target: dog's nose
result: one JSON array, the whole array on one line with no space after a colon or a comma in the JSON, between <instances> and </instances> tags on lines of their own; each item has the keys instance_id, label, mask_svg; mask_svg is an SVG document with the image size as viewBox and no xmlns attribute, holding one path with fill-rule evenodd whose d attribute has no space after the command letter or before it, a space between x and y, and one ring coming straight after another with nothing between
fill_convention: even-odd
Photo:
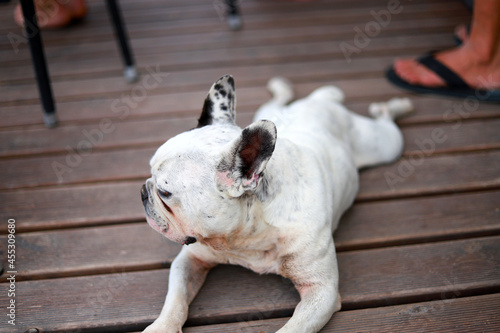
<instances>
[{"instance_id":1,"label":"dog's nose","mask_svg":"<svg viewBox=\"0 0 500 333\"><path fill-rule=\"evenodd\" d=\"M182 245L188 245L196 242L197 240L196 238L189 236L187 237L183 240Z\"/></svg>"},{"instance_id":2,"label":"dog's nose","mask_svg":"<svg viewBox=\"0 0 500 333\"><path fill-rule=\"evenodd\" d=\"M144 206L146 205L149 199L148 191L147 190L146 185L144 184L141 189L141 198Z\"/></svg>"}]
</instances>

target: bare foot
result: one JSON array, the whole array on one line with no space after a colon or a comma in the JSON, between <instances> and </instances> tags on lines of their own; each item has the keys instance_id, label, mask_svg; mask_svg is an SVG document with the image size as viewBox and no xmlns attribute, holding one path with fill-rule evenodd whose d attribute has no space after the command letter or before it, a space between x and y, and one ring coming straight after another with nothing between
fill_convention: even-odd
<instances>
[{"instance_id":1,"label":"bare foot","mask_svg":"<svg viewBox=\"0 0 500 333\"><path fill-rule=\"evenodd\" d=\"M87 9L85 4L85 0L66 0L67 4L66 6L69 8L72 13L73 19L81 19L85 17L87 12Z\"/></svg>"},{"instance_id":2,"label":"bare foot","mask_svg":"<svg viewBox=\"0 0 500 333\"><path fill-rule=\"evenodd\" d=\"M489 59L480 56L467 43L462 46L454 49L440 52L435 54L435 58L456 73L472 88L489 89L500 89L500 56L496 55ZM423 65L419 64L415 59L403 59L395 61L394 69L399 76L406 81L412 84L430 87L440 87L447 85L440 77Z\"/></svg>"},{"instance_id":3,"label":"bare foot","mask_svg":"<svg viewBox=\"0 0 500 333\"><path fill-rule=\"evenodd\" d=\"M66 26L73 20L83 18L87 12L84 0L35 0L35 7L38 25L42 29L47 29L60 28ZM22 27L24 26L24 19L22 13L21 6L17 5L14 11L14 19L17 24Z\"/></svg>"}]
</instances>

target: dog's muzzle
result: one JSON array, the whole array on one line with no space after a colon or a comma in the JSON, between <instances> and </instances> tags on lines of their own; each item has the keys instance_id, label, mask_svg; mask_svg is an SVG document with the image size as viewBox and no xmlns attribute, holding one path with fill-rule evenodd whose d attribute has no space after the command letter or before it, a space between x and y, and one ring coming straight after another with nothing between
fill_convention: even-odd
<instances>
[{"instance_id":1,"label":"dog's muzzle","mask_svg":"<svg viewBox=\"0 0 500 333\"><path fill-rule=\"evenodd\" d=\"M145 184L144 184L141 189L141 199L143 203L143 204L145 208L149 200L149 195Z\"/></svg>"},{"instance_id":2,"label":"dog's muzzle","mask_svg":"<svg viewBox=\"0 0 500 333\"><path fill-rule=\"evenodd\" d=\"M197 242L197 239L194 237L189 236L187 237L182 241L182 245L189 245Z\"/></svg>"},{"instance_id":3,"label":"dog's muzzle","mask_svg":"<svg viewBox=\"0 0 500 333\"><path fill-rule=\"evenodd\" d=\"M147 205L149 201L149 196L146 184L144 184L141 188L141 199L145 208L146 209L147 209ZM184 240L180 243L183 245L189 245L197 242L197 240L196 238L191 236L188 236L184 238Z\"/></svg>"}]
</instances>

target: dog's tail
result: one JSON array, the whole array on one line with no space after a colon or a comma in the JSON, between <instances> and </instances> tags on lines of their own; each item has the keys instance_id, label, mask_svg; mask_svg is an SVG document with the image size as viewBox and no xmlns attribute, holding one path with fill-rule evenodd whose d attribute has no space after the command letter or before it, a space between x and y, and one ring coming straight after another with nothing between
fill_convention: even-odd
<instances>
[{"instance_id":1,"label":"dog's tail","mask_svg":"<svg viewBox=\"0 0 500 333\"><path fill-rule=\"evenodd\" d=\"M294 97L293 87L290 81L282 77L274 77L268 81L267 88L271 93L273 97L273 101L281 105L285 105L291 101Z\"/></svg>"},{"instance_id":2,"label":"dog's tail","mask_svg":"<svg viewBox=\"0 0 500 333\"><path fill-rule=\"evenodd\" d=\"M375 118L388 117L394 120L395 119L402 116L407 114L413 111L414 109L413 105L409 98L393 98L387 102L373 103L369 104L369 113Z\"/></svg>"}]
</instances>

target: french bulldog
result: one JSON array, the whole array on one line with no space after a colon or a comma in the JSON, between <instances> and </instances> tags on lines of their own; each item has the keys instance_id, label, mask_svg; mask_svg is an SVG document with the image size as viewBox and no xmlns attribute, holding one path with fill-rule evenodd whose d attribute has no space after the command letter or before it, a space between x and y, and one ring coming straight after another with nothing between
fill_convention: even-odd
<instances>
[{"instance_id":1,"label":"french bulldog","mask_svg":"<svg viewBox=\"0 0 500 333\"><path fill-rule=\"evenodd\" d=\"M278 333L317 333L342 306L338 289L339 279L333 233L343 212L352 204L358 190L360 168L391 162L400 156L403 146L403 137L393 118L411 111L412 105L407 99L372 105L372 119L349 111L342 104L344 97L342 90L332 86L319 88L303 99L288 104L293 98L292 86L286 79L273 78L267 86L274 97L257 111L254 123L243 129L235 124L235 89L233 77L226 75L215 82L208 93L196 128L173 137L159 148L150 161L152 175L142 187L141 194L147 221L152 228L170 240L185 245L171 265L168 290L164 306L159 317L143 332L150 333L180 333L188 315L188 307L202 285L210 269L219 264L234 264L243 266L261 274L274 273L290 279L300 294L300 301L290 319Z\"/></svg>"}]
</instances>

